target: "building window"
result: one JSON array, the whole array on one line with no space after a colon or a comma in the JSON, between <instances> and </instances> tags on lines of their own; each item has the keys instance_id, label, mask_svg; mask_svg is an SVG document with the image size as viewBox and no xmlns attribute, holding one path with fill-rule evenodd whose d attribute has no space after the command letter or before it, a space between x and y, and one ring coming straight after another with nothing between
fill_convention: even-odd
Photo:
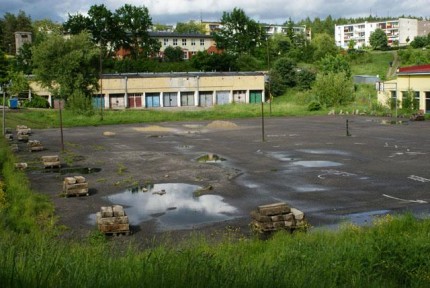
<instances>
[{"instance_id":1,"label":"building window","mask_svg":"<svg viewBox=\"0 0 430 288\"><path fill-rule=\"evenodd\" d=\"M204 39L200 39L200 46L204 46L205 44L205 40Z\"/></svg>"},{"instance_id":2,"label":"building window","mask_svg":"<svg viewBox=\"0 0 430 288\"><path fill-rule=\"evenodd\" d=\"M187 39L182 39L182 46L186 46L187 44Z\"/></svg>"},{"instance_id":3,"label":"building window","mask_svg":"<svg viewBox=\"0 0 430 288\"><path fill-rule=\"evenodd\" d=\"M195 46L196 44L196 43L195 39L191 39L191 46Z\"/></svg>"},{"instance_id":4,"label":"building window","mask_svg":"<svg viewBox=\"0 0 430 288\"><path fill-rule=\"evenodd\" d=\"M187 51L183 51L183 59L186 60L188 59L188 52Z\"/></svg>"},{"instance_id":5,"label":"building window","mask_svg":"<svg viewBox=\"0 0 430 288\"><path fill-rule=\"evenodd\" d=\"M177 46L178 44L177 45L177 40L175 37L173 40L173 46Z\"/></svg>"},{"instance_id":6,"label":"building window","mask_svg":"<svg viewBox=\"0 0 430 288\"><path fill-rule=\"evenodd\" d=\"M164 46L168 46L168 43L169 41L166 37L164 40Z\"/></svg>"}]
</instances>

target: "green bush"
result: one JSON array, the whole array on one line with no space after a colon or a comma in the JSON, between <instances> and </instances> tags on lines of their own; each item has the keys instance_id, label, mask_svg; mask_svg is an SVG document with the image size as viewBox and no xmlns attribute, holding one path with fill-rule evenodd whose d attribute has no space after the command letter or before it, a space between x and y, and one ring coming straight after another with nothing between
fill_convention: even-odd
<instances>
[{"instance_id":1,"label":"green bush","mask_svg":"<svg viewBox=\"0 0 430 288\"><path fill-rule=\"evenodd\" d=\"M25 107L34 108L49 108L49 103L45 98L38 96L33 96L31 100L29 101L25 101L23 106Z\"/></svg>"},{"instance_id":2,"label":"green bush","mask_svg":"<svg viewBox=\"0 0 430 288\"><path fill-rule=\"evenodd\" d=\"M321 104L317 101L313 101L309 103L308 107L308 111L318 111L322 109L322 108Z\"/></svg>"}]
</instances>

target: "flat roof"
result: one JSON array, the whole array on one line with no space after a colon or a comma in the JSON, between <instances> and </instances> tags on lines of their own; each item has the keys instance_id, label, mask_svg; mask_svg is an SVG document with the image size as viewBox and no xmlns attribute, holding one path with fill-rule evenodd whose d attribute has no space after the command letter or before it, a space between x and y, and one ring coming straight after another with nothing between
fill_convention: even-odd
<instances>
[{"instance_id":1,"label":"flat roof","mask_svg":"<svg viewBox=\"0 0 430 288\"><path fill-rule=\"evenodd\" d=\"M262 71L251 71L247 72L174 72L152 73L126 73L104 74L103 73L102 78L106 79L123 78L127 77L128 78L160 78L165 77L172 78L197 77L205 77L240 76L264 76L266 73Z\"/></svg>"}]
</instances>

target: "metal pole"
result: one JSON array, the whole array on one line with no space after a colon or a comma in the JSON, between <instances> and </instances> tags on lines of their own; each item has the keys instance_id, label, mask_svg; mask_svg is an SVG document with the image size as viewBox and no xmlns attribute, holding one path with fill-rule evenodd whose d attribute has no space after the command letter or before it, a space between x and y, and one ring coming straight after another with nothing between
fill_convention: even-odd
<instances>
[{"instance_id":1,"label":"metal pole","mask_svg":"<svg viewBox=\"0 0 430 288\"><path fill-rule=\"evenodd\" d=\"M6 93L3 86L3 101L2 114L3 112L2 117L2 124L3 136L5 136L5 128L6 130L5 123L5 95Z\"/></svg>"},{"instance_id":2,"label":"metal pole","mask_svg":"<svg viewBox=\"0 0 430 288\"><path fill-rule=\"evenodd\" d=\"M102 46L100 47L99 62L100 67L99 65L100 75L99 74L100 82L100 109L101 121L103 121L103 106L104 102L103 91L102 92L103 88L102 71Z\"/></svg>"},{"instance_id":3,"label":"metal pole","mask_svg":"<svg viewBox=\"0 0 430 288\"><path fill-rule=\"evenodd\" d=\"M262 142L265 142L265 138L264 123L264 101L262 101L261 104L261 111L262 127Z\"/></svg>"},{"instance_id":4,"label":"metal pole","mask_svg":"<svg viewBox=\"0 0 430 288\"><path fill-rule=\"evenodd\" d=\"M61 141L61 151L64 152L64 144L63 131L62 114L62 102L60 98L59 107L60 124Z\"/></svg>"}]
</instances>

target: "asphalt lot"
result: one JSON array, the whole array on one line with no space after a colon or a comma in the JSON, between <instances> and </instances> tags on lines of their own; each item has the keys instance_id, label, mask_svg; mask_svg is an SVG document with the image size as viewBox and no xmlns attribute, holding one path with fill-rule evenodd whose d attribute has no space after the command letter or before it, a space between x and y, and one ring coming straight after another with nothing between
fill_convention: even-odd
<instances>
[{"instance_id":1,"label":"asphalt lot","mask_svg":"<svg viewBox=\"0 0 430 288\"><path fill-rule=\"evenodd\" d=\"M245 233L249 233L250 211L260 205L283 201L303 211L312 227L336 227L345 221L361 224L370 223L373 216L391 213L411 212L420 217L428 217L430 206L430 125L429 121L390 124L390 119L361 116L317 116L319 117L265 118L263 142L261 119L245 119L222 122L216 121L149 123L64 129L65 152L60 155L65 168L91 168L90 173L100 167L100 172L82 174L86 169L60 173L44 169L40 160L40 156L59 154L61 145L59 129L35 130L31 138L41 141L46 150L39 152L27 152L24 143L20 143L19 160L29 163L28 175L33 189L50 196L54 203L60 223L69 227L68 235L85 235L95 228L94 214L104 205L123 204L132 221L133 236L142 239L165 233L182 236L192 231L212 232L234 226ZM63 177L72 175L84 175L90 184L90 197L60 197ZM199 162L198 158L207 154L221 157L225 161ZM146 188L166 190L165 195L141 192ZM198 195L192 193L197 187L201 188ZM348 119L349 137L345 126Z\"/></svg>"}]
</instances>

